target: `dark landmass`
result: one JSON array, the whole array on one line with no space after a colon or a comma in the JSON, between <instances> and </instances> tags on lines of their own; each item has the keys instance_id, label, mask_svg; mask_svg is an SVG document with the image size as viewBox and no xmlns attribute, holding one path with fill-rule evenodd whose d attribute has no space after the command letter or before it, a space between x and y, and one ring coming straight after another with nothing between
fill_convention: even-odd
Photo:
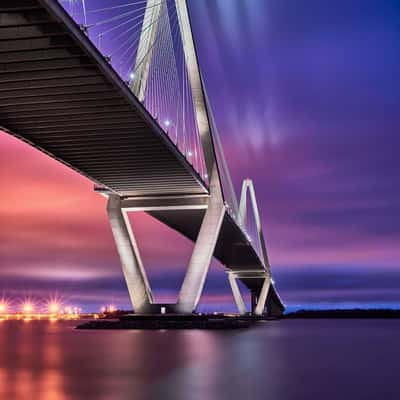
<instances>
[{"instance_id":1,"label":"dark landmass","mask_svg":"<svg viewBox=\"0 0 400 400\"><path fill-rule=\"evenodd\" d=\"M100 314L100 318L103 319L118 319L126 315L133 314L133 310L117 310L110 312L111 311L107 311L105 312Z\"/></svg>"},{"instance_id":2,"label":"dark landmass","mask_svg":"<svg viewBox=\"0 0 400 400\"><path fill-rule=\"evenodd\" d=\"M242 316L234 314L195 314L191 315L173 314L134 314L123 311L115 311L117 312L103 314L99 319L88 321L77 326L76 329L139 329L143 330L186 329L205 329L222 330L243 329L258 325L264 321L277 318L259 317L250 315ZM400 318L400 310L394 309L333 309L331 310L301 310L283 315L281 319L326 319L330 318L335 319L395 319Z\"/></svg>"},{"instance_id":3,"label":"dark landmass","mask_svg":"<svg viewBox=\"0 0 400 400\"><path fill-rule=\"evenodd\" d=\"M331 318L338 318L369 319L391 319L400 318L400 309L334 309L332 310L301 310L291 313L285 314L283 318L288 319L293 319L300 318L304 319Z\"/></svg>"},{"instance_id":4,"label":"dark landmass","mask_svg":"<svg viewBox=\"0 0 400 400\"><path fill-rule=\"evenodd\" d=\"M191 315L165 314L139 315L131 314L127 315L119 316L118 319L111 319L110 317L89 321L77 326L77 329L147 329L151 330L168 329L208 329L221 330L244 329L254 325L266 319L261 317L260 318L248 316L229 315L219 314L197 314Z\"/></svg>"}]
</instances>

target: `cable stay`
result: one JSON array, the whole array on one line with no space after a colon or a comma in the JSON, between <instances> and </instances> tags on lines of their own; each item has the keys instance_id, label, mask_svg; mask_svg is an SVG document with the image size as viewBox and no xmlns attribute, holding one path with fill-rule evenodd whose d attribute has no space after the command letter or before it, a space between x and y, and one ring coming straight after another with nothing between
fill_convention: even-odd
<instances>
[{"instance_id":1,"label":"cable stay","mask_svg":"<svg viewBox=\"0 0 400 400\"><path fill-rule=\"evenodd\" d=\"M63 5L121 77L131 87L144 87L143 104L174 144L198 173L202 180L207 184L209 179L206 169L204 156L196 118L181 34L181 30L175 0L144 0L126 1L116 0L117 4L107 7L96 8L96 2L89 0L61 0ZM233 200L232 207L237 209L237 201ZM220 140L216 138L217 147L221 147ZM138 53L141 42L145 47ZM227 171L227 166L220 169Z\"/></svg>"}]
</instances>

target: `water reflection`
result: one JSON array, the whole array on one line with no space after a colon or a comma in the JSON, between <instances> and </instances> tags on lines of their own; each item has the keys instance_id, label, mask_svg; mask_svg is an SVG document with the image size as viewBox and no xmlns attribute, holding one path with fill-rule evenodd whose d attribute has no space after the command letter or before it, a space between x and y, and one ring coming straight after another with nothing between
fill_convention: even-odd
<instances>
[{"instance_id":1,"label":"water reflection","mask_svg":"<svg viewBox=\"0 0 400 400\"><path fill-rule=\"evenodd\" d=\"M209 331L181 331L173 338L175 353L180 355L181 362L176 364L174 368L170 368L164 375L159 377L152 389L150 398L174 399L178 400L195 399L201 399L214 400L218 399L218 395L214 390L218 373L218 366L220 358L219 343L219 336Z\"/></svg>"},{"instance_id":2,"label":"water reflection","mask_svg":"<svg viewBox=\"0 0 400 400\"><path fill-rule=\"evenodd\" d=\"M7 371L0 376L1 398L10 399L28 399L39 398L45 400L62 400L66 398L64 392L61 355L62 354L59 343L59 336L53 332L50 325L46 322L41 323L34 321L27 322L7 321L0 330L1 358L2 371Z\"/></svg>"},{"instance_id":3,"label":"water reflection","mask_svg":"<svg viewBox=\"0 0 400 400\"><path fill-rule=\"evenodd\" d=\"M51 323L47 321L6 321L0 324L0 399L78 400L142 399L181 400L231 400L248 398L295 399L323 398L329 400L340 398L362 399L367 398L399 399L400 395L396 379L398 358L400 353L396 335L400 327L400 321L331 321L284 321L265 324L263 328L237 332L184 331L75 331L73 321Z\"/></svg>"}]
</instances>

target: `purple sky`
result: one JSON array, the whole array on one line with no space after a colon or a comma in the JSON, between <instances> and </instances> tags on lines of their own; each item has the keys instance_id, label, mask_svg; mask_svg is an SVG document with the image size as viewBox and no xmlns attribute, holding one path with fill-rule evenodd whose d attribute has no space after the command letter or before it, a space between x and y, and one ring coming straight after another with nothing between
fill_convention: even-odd
<instances>
[{"instance_id":1,"label":"purple sky","mask_svg":"<svg viewBox=\"0 0 400 400\"><path fill-rule=\"evenodd\" d=\"M373 0L323 2L316 0L299 1L279 0L214 0L210 1L191 1L191 14L201 67L235 185L239 189L243 178L250 177L255 181L274 277L284 302L291 307L310 306L400 306L400 159L396 156L400 145L400 24L400 6L398 2ZM105 212L105 200L93 192L89 181L13 138L0 134L0 225L0 288L6 296L18 299L28 296L44 299L56 292L67 301L94 309L111 302L128 307L128 297ZM141 214L133 222L156 295L161 299L172 299L182 278L192 244ZM221 309L234 308L223 269L215 265L208 277L203 306L212 301Z\"/></svg>"}]
</instances>

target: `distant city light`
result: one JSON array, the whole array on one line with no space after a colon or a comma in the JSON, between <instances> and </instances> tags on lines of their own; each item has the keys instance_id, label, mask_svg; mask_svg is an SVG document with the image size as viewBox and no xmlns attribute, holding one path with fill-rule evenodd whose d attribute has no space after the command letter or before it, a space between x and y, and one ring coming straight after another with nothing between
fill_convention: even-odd
<instances>
[{"instance_id":1,"label":"distant city light","mask_svg":"<svg viewBox=\"0 0 400 400\"><path fill-rule=\"evenodd\" d=\"M22 309L25 314L31 314L34 310L34 305L30 302L25 302L23 305Z\"/></svg>"},{"instance_id":2,"label":"distant city light","mask_svg":"<svg viewBox=\"0 0 400 400\"><path fill-rule=\"evenodd\" d=\"M82 308L74 304L68 305L63 304L60 298L54 297L47 298L47 300L43 299L38 302L28 296L20 302L18 306L18 310L10 310L13 302L7 298L4 297L0 299L0 322L12 319L27 322L35 320L46 320L52 322L63 320L77 320L85 316L91 315L95 318L100 316L100 313L90 313L82 314ZM102 314L107 313L113 313L118 312L118 308L115 304L111 303L101 308Z\"/></svg>"},{"instance_id":3,"label":"distant city light","mask_svg":"<svg viewBox=\"0 0 400 400\"><path fill-rule=\"evenodd\" d=\"M65 306L64 312L67 314L73 314L73 312L72 307L68 306L66 308Z\"/></svg>"},{"instance_id":4,"label":"distant city light","mask_svg":"<svg viewBox=\"0 0 400 400\"><path fill-rule=\"evenodd\" d=\"M5 313L6 313L8 308L8 304L4 301L1 301L0 304L0 314Z\"/></svg>"},{"instance_id":5,"label":"distant city light","mask_svg":"<svg viewBox=\"0 0 400 400\"><path fill-rule=\"evenodd\" d=\"M48 310L49 314L58 314L60 312L61 308L60 304L56 302L50 302L48 305Z\"/></svg>"}]
</instances>

